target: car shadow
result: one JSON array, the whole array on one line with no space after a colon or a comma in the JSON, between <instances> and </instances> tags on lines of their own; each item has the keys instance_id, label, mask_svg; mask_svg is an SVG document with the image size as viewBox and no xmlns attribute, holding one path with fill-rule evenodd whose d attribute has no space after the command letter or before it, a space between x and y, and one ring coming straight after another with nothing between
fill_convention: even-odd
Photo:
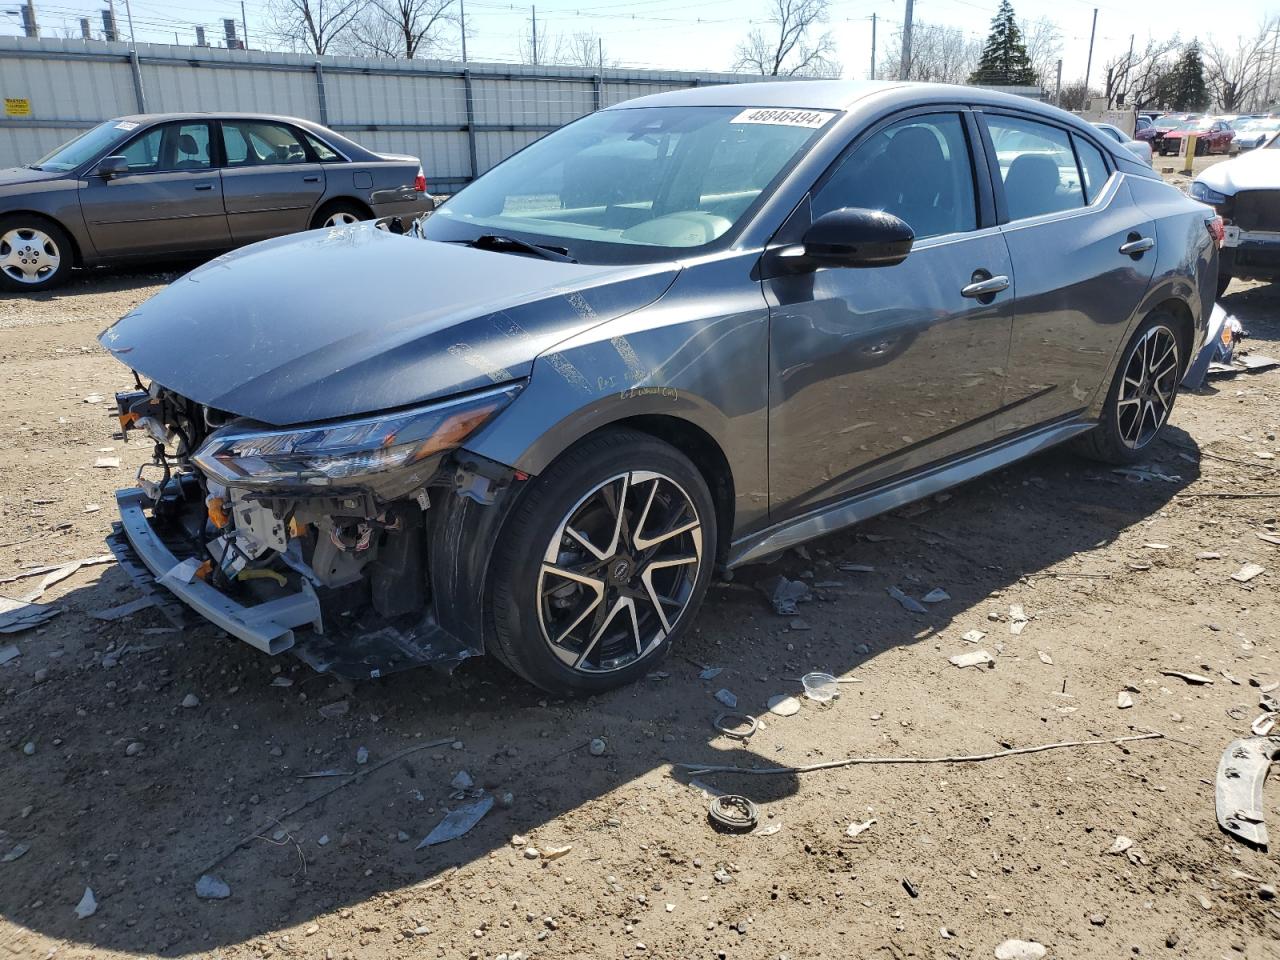
<instances>
[{"instance_id":1,"label":"car shadow","mask_svg":"<svg viewBox=\"0 0 1280 960\"><path fill-rule=\"evenodd\" d=\"M52 289L34 292L18 291L6 291L0 296L19 297L40 303L49 303L61 300L89 297L166 285L208 260L207 258L158 259L122 266L83 268L74 270L66 282Z\"/></svg>"},{"instance_id":2,"label":"car shadow","mask_svg":"<svg viewBox=\"0 0 1280 960\"><path fill-rule=\"evenodd\" d=\"M851 743L807 742L801 756L767 749L765 735L741 743L715 732L721 688L769 726L800 722L814 709L848 713L876 702L851 683L831 706L808 704L796 719L768 715L765 701L777 694L800 694L799 675L814 669L849 677L878 656L987 623L991 596L1029 577L1159 577L1160 557L1147 572L1099 566L1091 552L1164 509L1199 475L1197 446L1185 432L1171 428L1149 453L1146 480L1055 450L738 573L732 581L714 585L686 642L642 682L583 701L551 700L484 657L464 663L451 677L418 670L358 684L312 673L290 657L269 658L205 625L174 631L155 609L105 625L86 614L137 596L122 570L109 566L96 583L59 599L66 612L41 631L5 638L52 665L42 683L19 660L0 669L0 726L10 732L0 823L0 852L25 843L28 853L0 866L0 916L28 931L95 949L176 956L241 943L383 895L414 896L437 882L465 897L491 857L513 856L512 835L610 835L627 844L629 824L662 816L706 817L705 786L752 797L767 823L801 787L795 774L668 776L679 762L777 768L840 758ZM496 807L460 839L418 850L418 841L477 790L499 799ZM807 583L813 594L794 617L778 617L761 587L779 575ZM942 587L953 599L911 614L886 593L893 585L915 598ZM193 884L206 871L230 884L229 900L198 901ZM708 878L741 839L715 838L718 862L697 862ZM99 903L96 915L79 921L72 910L88 885ZM364 774L355 780L297 775L335 770ZM475 782L466 796L450 784L463 769ZM607 745L599 757L588 746L596 737ZM620 790L640 781L643 794Z\"/></svg>"}]
</instances>

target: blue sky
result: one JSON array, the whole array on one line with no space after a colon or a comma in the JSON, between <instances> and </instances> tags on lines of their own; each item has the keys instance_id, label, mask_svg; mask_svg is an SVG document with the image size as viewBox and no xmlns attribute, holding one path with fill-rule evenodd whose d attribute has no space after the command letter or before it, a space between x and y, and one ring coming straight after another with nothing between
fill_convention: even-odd
<instances>
[{"instance_id":1,"label":"blue sky","mask_svg":"<svg viewBox=\"0 0 1280 960\"><path fill-rule=\"evenodd\" d=\"M539 17L553 33L595 32L603 37L607 56L627 66L719 70L730 68L738 40L765 16L765 0L542 0L537 4ZM1213 36L1227 44L1239 33L1252 33L1274 3L1267 0L1233 0L1216 8L1199 0L1165 0L1157 6L1116 0L1014 0L1019 18L1049 17L1058 23L1064 35L1064 83L1084 76L1092 9L1099 9L1092 78L1099 81L1103 63L1127 49L1131 33L1139 47L1153 34L1159 39L1178 32L1184 39ZM221 18L240 15L240 0L131 0L137 40L162 42L193 42L195 23L205 24L211 38L221 34ZM872 12L878 14L881 52L903 15L903 0L834 0L831 25L847 78L865 77L869 64ZM530 6L503 3L499 0L468 0L469 58L476 60L512 61L517 59L518 39L527 24ZM953 26L982 37L998 0L917 0L916 19ZM78 32L79 16L92 16L96 28L108 0L35 0L38 19L44 33ZM245 0L250 46L258 45L265 22L268 0ZM0 33L20 34L20 21L11 12L24 0L0 0ZM121 30L127 30L124 0L115 0Z\"/></svg>"}]
</instances>

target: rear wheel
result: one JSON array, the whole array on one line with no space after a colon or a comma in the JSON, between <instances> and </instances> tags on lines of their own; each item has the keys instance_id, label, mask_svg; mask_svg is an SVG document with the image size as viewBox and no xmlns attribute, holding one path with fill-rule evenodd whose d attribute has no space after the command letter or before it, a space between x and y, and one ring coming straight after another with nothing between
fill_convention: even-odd
<instances>
[{"instance_id":1,"label":"rear wheel","mask_svg":"<svg viewBox=\"0 0 1280 960\"><path fill-rule=\"evenodd\" d=\"M349 202L337 202L326 205L313 217L312 229L342 226L356 223L370 218L368 212L356 204Z\"/></svg>"},{"instance_id":2,"label":"rear wheel","mask_svg":"<svg viewBox=\"0 0 1280 960\"><path fill-rule=\"evenodd\" d=\"M714 506L704 478L682 453L649 435L619 429L592 436L567 452L536 480L515 509L495 552L490 607L495 642L492 651L516 673L555 695L580 695L603 691L635 680L652 670L689 627L704 596L711 575L717 534Z\"/></svg>"},{"instance_id":3,"label":"rear wheel","mask_svg":"<svg viewBox=\"0 0 1280 960\"><path fill-rule=\"evenodd\" d=\"M1107 396L1098 426L1077 441L1077 449L1086 456L1109 463L1126 464L1138 461L1163 429L1171 413L1185 365L1176 321L1168 313L1154 312L1142 323L1126 348Z\"/></svg>"},{"instance_id":4,"label":"rear wheel","mask_svg":"<svg viewBox=\"0 0 1280 960\"><path fill-rule=\"evenodd\" d=\"M71 243L65 231L55 223L39 217L18 214L0 218L0 287L11 291L36 292L49 289L63 282L70 273L73 263Z\"/></svg>"}]
</instances>

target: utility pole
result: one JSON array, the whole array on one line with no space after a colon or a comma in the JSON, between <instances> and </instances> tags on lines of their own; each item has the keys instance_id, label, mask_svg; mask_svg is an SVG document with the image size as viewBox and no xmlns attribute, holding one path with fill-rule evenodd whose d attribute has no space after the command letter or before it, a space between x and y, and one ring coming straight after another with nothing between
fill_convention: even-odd
<instances>
[{"instance_id":1,"label":"utility pole","mask_svg":"<svg viewBox=\"0 0 1280 960\"><path fill-rule=\"evenodd\" d=\"M913 6L914 0L906 0L899 74L899 79L904 81L909 78L911 63L912 25L913 15Z\"/></svg>"},{"instance_id":2,"label":"utility pole","mask_svg":"<svg viewBox=\"0 0 1280 960\"><path fill-rule=\"evenodd\" d=\"M871 16L871 25L872 23L871 36L870 79L874 80L876 71L877 16L874 12Z\"/></svg>"},{"instance_id":3,"label":"utility pole","mask_svg":"<svg viewBox=\"0 0 1280 960\"><path fill-rule=\"evenodd\" d=\"M39 38L39 31L34 4L34 0L26 0L21 9L21 17L25 36L33 38Z\"/></svg>"},{"instance_id":4,"label":"utility pole","mask_svg":"<svg viewBox=\"0 0 1280 960\"><path fill-rule=\"evenodd\" d=\"M242 24L242 48L247 50L248 46L247 16L246 16L244 0L241 0Z\"/></svg>"},{"instance_id":5,"label":"utility pole","mask_svg":"<svg viewBox=\"0 0 1280 960\"><path fill-rule=\"evenodd\" d=\"M461 39L461 58L463 63L467 63L467 46L465 10L465 0L459 0L459 11Z\"/></svg>"},{"instance_id":6,"label":"utility pole","mask_svg":"<svg viewBox=\"0 0 1280 960\"><path fill-rule=\"evenodd\" d=\"M533 65L538 65L538 52L537 48L538 42L537 24L536 17L536 5L531 7L532 15L532 32L531 36L532 40L531 44L532 56Z\"/></svg>"},{"instance_id":7,"label":"utility pole","mask_svg":"<svg viewBox=\"0 0 1280 960\"><path fill-rule=\"evenodd\" d=\"M1061 103L1062 73L1063 62L1058 58L1056 68L1056 81L1054 99L1054 105L1060 107Z\"/></svg>"},{"instance_id":8,"label":"utility pole","mask_svg":"<svg viewBox=\"0 0 1280 960\"><path fill-rule=\"evenodd\" d=\"M598 68L602 71L604 67L603 58L603 41L601 36L597 36L598 50Z\"/></svg>"},{"instance_id":9,"label":"utility pole","mask_svg":"<svg viewBox=\"0 0 1280 960\"><path fill-rule=\"evenodd\" d=\"M81 17L80 21L81 39L88 40L92 38L91 25L90 17Z\"/></svg>"},{"instance_id":10,"label":"utility pole","mask_svg":"<svg viewBox=\"0 0 1280 960\"><path fill-rule=\"evenodd\" d=\"M1272 54L1269 63L1264 107L1269 109L1271 105L1271 101L1272 81L1274 73L1277 45L1277 39L1280 38L1280 22L1277 22L1273 36L1273 45Z\"/></svg>"},{"instance_id":11,"label":"utility pole","mask_svg":"<svg viewBox=\"0 0 1280 960\"><path fill-rule=\"evenodd\" d=\"M132 44L136 45L136 40L131 11L131 5L130 0L125 0L126 12L129 25L130 35L130 40Z\"/></svg>"},{"instance_id":12,"label":"utility pole","mask_svg":"<svg viewBox=\"0 0 1280 960\"><path fill-rule=\"evenodd\" d=\"M1091 70L1091 64L1095 38L1098 9L1094 7L1093 14L1086 69L1084 80L1085 107L1087 108L1088 102L1089 77Z\"/></svg>"}]
</instances>

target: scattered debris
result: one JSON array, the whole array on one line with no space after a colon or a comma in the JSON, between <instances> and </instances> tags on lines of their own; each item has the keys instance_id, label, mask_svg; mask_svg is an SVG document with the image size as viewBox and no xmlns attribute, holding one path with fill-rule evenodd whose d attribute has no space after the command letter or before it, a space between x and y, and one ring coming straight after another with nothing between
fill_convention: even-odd
<instances>
[{"instance_id":1,"label":"scattered debris","mask_svg":"<svg viewBox=\"0 0 1280 960\"><path fill-rule=\"evenodd\" d=\"M709 807L709 818L716 827L730 832L743 833L754 829L758 821L758 809L752 801L742 795L723 795L714 798Z\"/></svg>"},{"instance_id":2,"label":"scattered debris","mask_svg":"<svg viewBox=\"0 0 1280 960\"><path fill-rule=\"evenodd\" d=\"M838 695L838 681L832 674L815 671L804 675L801 679L806 697L817 702L824 703L831 701Z\"/></svg>"},{"instance_id":3,"label":"scattered debris","mask_svg":"<svg viewBox=\"0 0 1280 960\"><path fill-rule=\"evenodd\" d=\"M1022 605L1018 604L1010 605L1010 633L1014 635L1020 635L1023 631L1030 619L1026 613Z\"/></svg>"},{"instance_id":4,"label":"scattered debris","mask_svg":"<svg viewBox=\"0 0 1280 960\"><path fill-rule=\"evenodd\" d=\"M1035 941L1027 941L1015 939L1005 941L996 947L994 954L996 960L1043 960L1047 955L1047 947Z\"/></svg>"},{"instance_id":5,"label":"scattered debris","mask_svg":"<svg viewBox=\"0 0 1280 960\"><path fill-rule=\"evenodd\" d=\"M330 719L336 719L346 715L350 709L350 703L345 699L332 702L321 706L318 711L321 716Z\"/></svg>"},{"instance_id":6,"label":"scattered debris","mask_svg":"<svg viewBox=\"0 0 1280 960\"><path fill-rule=\"evenodd\" d=\"M915 899L919 897L919 891L908 878L902 878L901 885L911 898Z\"/></svg>"},{"instance_id":7,"label":"scattered debris","mask_svg":"<svg viewBox=\"0 0 1280 960\"><path fill-rule=\"evenodd\" d=\"M694 776L716 773L732 773L748 775L790 775L858 765L882 765L981 762L1062 749L1102 745L1116 745L1132 742L1165 738L1162 733L1154 731L1116 738L1067 741L1001 750L983 754L939 756L935 757L853 757L801 766L746 767L731 765L709 765L686 762L674 764Z\"/></svg>"},{"instance_id":8,"label":"scattered debris","mask_svg":"<svg viewBox=\"0 0 1280 960\"><path fill-rule=\"evenodd\" d=\"M1134 482L1159 481L1173 483L1180 482L1182 478L1177 475L1171 475L1147 468L1125 467L1119 467L1112 470L1113 474L1123 476Z\"/></svg>"},{"instance_id":9,"label":"scattered debris","mask_svg":"<svg viewBox=\"0 0 1280 960\"><path fill-rule=\"evenodd\" d=\"M935 588L921 598L923 603L934 604L951 600L951 595L945 590L941 588Z\"/></svg>"},{"instance_id":10,"label":"scattered debris","mask_svg":"<svg viewBox=\"0 0 1280 960\"><path fill-rule=\"evenodd\" d=\"M327 769L297 774L295 778L302 779L312 779L354 776L353 772L339 769Z\"/></svg>"},{"instance_id":11,"label":"scattered debris","mask_svg":"<svg viewBox=\"0 0 1280 960\"><path fill-rule=\"evenodd\" d=\"M759 721L751 715L736 713L723 713L716 716L713 721L713 726L722 734L736 740L746 741L758 731Z\"/></svg>"},{"instance_id":12,"label":"scattered debris","mask_svg":"<svg viewBox=\"0 0 1280 960\"><path fill-rule=\"evenodd\" d=\"M953 665L960 668L971 667L980 667L988 664L993 669L996 661L984 648L973 652L954 655L949 658L949 662Z\"/></svg>"},{"instance_id":13,"label":"scattered debris","mask_svg":"<svg viewBox=\"0 0 1280 960\"><path fill-rule=\"evenodd\" d=\"M0 863L9 863L17 860L27 853L30 849L29 844L18 843L1 857L0 855Z\"/></svg>"},{"instance_id":14,"label":"scattered debris","mask_svg":"<svg viewBox=\"0 0 1280 960\"><path fill-rule=\"evenodd\" d=\"M767 581L762 585L762 589L770 599L776 613L780 616L795 616L798 611L797 604L810 598L810 587L802 581L792 581L783 576L778 576Z\"/></svg>"},{"instance_id":15,"label":"scattered debris","mask_svg":"<svg viewBox=\"0 0 1280 960\"><path fill-rule=\"evenodd\" d=\"M1221 553L1214 551L1201 551L1196 554L1196 559L1203 560L1216 560L1221 559Z\"/></svg>"},{"instance_id":16,"label":"scattered debris","mask_svg":"<svg viewBox=\"0 0 1280 960\"><path fill-rule=\"evenodd\" d=\"M1052 656L1048 653L1044 651L1038 651L1038 657L1041 662L1047 665L1053 665L1054 662Z\"/></svg>"},{"instance_id":17,"label":"scattered debris","mask_svg":"<svg viewBox=\"0 0 1280 960\"><path fill-rule=\"evenodd\" d=\"M787 717L797 714L801 708L800 701L795 697L783 694L771 697L767 702L768 711L778 716Z\"/></svg>"},{"instance_id":18,"label":"scattered debris","mask_svg":"<svg viewBox=\"0 0 1280 960\"><path fill-rule=\"evenodd\" d=\"M91 888L86 887L83 895L75 910L76 917L82 920L92 916L97 912L98 904Z\"/></svg>"},{"instance_id":19,"label":"scattered debris","mask_svg":"<svg viewBox=\"0 0 1280 960\"><path fill-rule=\"evenodd\" d=\"M63 608L50 604L41 604L14 600L0 597L0 633L17 633L40 626L63 612Z\"/></svg>"},{"instance_id":20,"label":"scattered debris","mask_svg":"<svg viewBox=\"0 0 1280 960\"><path fill-rule=\"evenodd\" d=\"M106 621L113 621L125 618L141 611L159 605L159 600L155 595L149 594L122 604L101 610L91 611L89 615L96 619Z\"/></svg>"},{"instance_id":21,"label":"scattered debris","mask_svg":"<svg viewBox=\"0 0 1280 960\"><path fill-rule=\"evenodd\" d=\"M1119 855L1124 853L1133 847L1134 841L1129 837L1122 835L1118 835L1105 853L1112 855Z\"/></svg>"},{"instance_id":22,"label":"scattered debris","mask_svg":"<svg viewBox=\"0 0 1280 960\"><path fill-rule=\"evenodd\" d=\"M755 836L770 836L777 833L781 830L783 825L781 821L775 821L774 823L764 826L758 827L751 834Z\"/></svg>"},{"instance_id":23,"label":"scattered debris","mask_svg":"<svg viewBox=\"0 0 1280 960\"><path fill-rule=\"evenodd\" d=\"M1134 701L1132 695L1127 691L1121 690L1117 696L1117 705L1118 709L1127 709L1134 706Z\"/></svg>"},{"instance_id":24,"label":"scattered debris","mask_svg":"<svg viewBox=\"0 0 1280 960\"><path fill-rule=\"evenodd\" d=\"M913 613L926 613L926 609L921 603L907 595L896 586L889 586L887 590L888 595L899 603L906 610Z\"/></svg>"},{"instance_id":25,"label":"scattered debris","mask_svg":"<svg viewBox=\"0 0 1280 960\"><path fill-rule=\"evenodd\" d=\"M875 572L875 568L869 565L853 563L840 563L837 568L843 572L870 573Z\"/></svg>"},{"instance_id":26,"label":"scattered debris","mask_svg":"<svg viewBox=\"0 0 1280 960\"><path fill-rule=\"evenodd\" d=\"M736 708L738 701L736 695L727 689L723 688L714 693L715 699L722 704L730 709Z\"/></svg>"},{"instance_id":27,"label":"scattered debris","mask_svg":"<svg viewBox=\"0 0 1280 960\"><path fill-rule=\"evenodd\" d=\"M8 645L0 648L0 666L20 657L20 648L16 645Z\"/></svg>"},{"instance_id":28,"label":"scattered debris","mask_svg":"<svg viewBox=\"0 0 1280 960\"><path fill-rule=\"evenodd\" d=\"M961 639L970 643L979 643L988 635L983 631L976 629L970 629L963 634Z\"/></svg>"},{"instance_id":29,"label":"scattered debris","mask_svg":"<svg viewBox=\"0 0 1280 960\"><path fill-rule=\"evenodd\" d=\"M1265 571L1265 567L1252 562L1243 565L1239 571L1231 575L1231 579L1241 583L1247 583Z\"/></svg>"},{"instance_id":30,"label":"scattered debris","mask_svg":"<svg viewBox=\"0 0 1280 960\"><path fill-rule=\"evenodd\" d=\"M119 457L97 457L93 465L95 468L110 469L119 467L121 462Z\"/></svg>"},{"instance_id":31,"label":"scattered debris","mask_svg":"<svg viewBox=\"0 0 1280 960\"><path fill-rule=\"evenodd\" d=\"M589 742L588 749L591 756L601 756L605 754L607 750L607 742L602 738L594 738Z\"/></svg>"},{"instance_id":32,"label":"scattered debris","mask_svg":"<svg viewBox=\"0 0 1280 960\"><path fill-rule=\"evenodd\" d=\"M369 752L366 746L359 746L356 752L355 761L357 765L363 765L367 764L369 757Z\"/></svg>"},{"instance_id":33,"label":"scattered debris","mask_svg":"<svg viewBox=\"0 0 1280 960\"><path fill-rule=\"evenodd\" d=\"M1251 731L1255 736L1262 737L1268 736L1276 724L1276 716L1272 713L1261 714L1251 725Z\"/></svg>"},{"instance_id":34,"label":"scattered debris","mask_svg":"<svg viewBox=\"0 0 1280 960\"><path fill-rule=\"evenodd\" d=\"M1165 670L1160 672L1166 676L1175 677L1183 680L1189 684L1196 685L1209 685L1214 683L1212 678L1200 674L1178 671L1169 671Z\"/></svg>"},{"instance_id":35,"label":"scattered debris","mask_svg":"<svg viewBox=\"0 0 1280 960\"><path fill-rule=\"evenodd\" d=\"M209 874L204 874L196 881L195 890L197 897L204 899L228 899L231 893L229 885L217 877Z\"/></svg>"},{"instance_id":36,"label":"scattered debris","mask_svg":"<svg viewBox=\"0 0 1280 960\"><path fill-rule=\"evenodd\" d=\"M448 813L445 817L418 845L415 849L420 849L458 839L471 830L494 806L493 796L486 795L475 802L461 806Z\"/></svg>"},{"instance_id":37,"label":"scattered debris","mask_svg":"<svg viewBox=\"0 0 1280 960\"><path fill-rule=\"evenodd\" d=\"M1216 813L1220 827L1226 832L1266 852L1268 841L1264 818L1263 789L1270 764L1280 756L1280 738L1266 737L1237 739L1228 745L1219 762L1215 790Z\"/></svg>"},{"instance_id":38,"label":"scattered debris","mask_svg":"<svg viewBox=\"0 0 1280 960\"><path fill-rule=\"evenodd\" d=\"M541 856L544 861L554 861L559 859L569 853L574 847L570 844L564 844L566 845L542 847Z\"/></svg>"},{"instance_id":39,"label":"scattered debris","mask_svg":"<svg viewBox=\"0 0 1280 960\"><path fill-rule=\"evenodd\" d=\"M868 820L860 823L852 823L846 828L845 833L847 837L857 837L871 828L877 821L874 817Z\"/></svg>"},{"instance_id":40,"label":"scattered debris","mask_svg":"<svg viewBox=\"0 0 1280 960\"><path fill-rule=\"evenodd\" d=\"M722 672L724 668L718 667L707 667L700 672L699 679L706 681L712 680Z\"/></svg>"}]
</instances>

